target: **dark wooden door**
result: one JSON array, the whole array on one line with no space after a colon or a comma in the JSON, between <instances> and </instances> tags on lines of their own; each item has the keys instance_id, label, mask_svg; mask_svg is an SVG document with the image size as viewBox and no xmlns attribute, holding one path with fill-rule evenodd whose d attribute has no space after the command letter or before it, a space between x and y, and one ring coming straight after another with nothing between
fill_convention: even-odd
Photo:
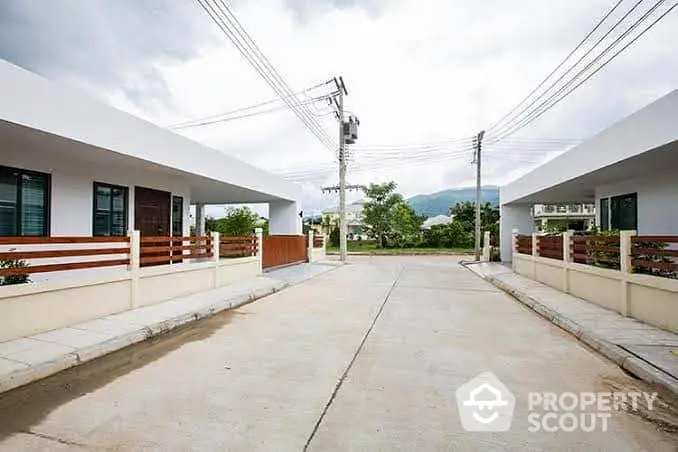
<instances>
[{"instance_id":1,"label":"dark wooden door","mask_svg":"<svg viewBox=\"0 0 678 452\"><path fill-rule=\"evenodd\" d=\"M141 187L135 187L135 229L139 230L142 237L158 236L165 237L169 237L171 232L170 225L171 199L171 194L167 192ZM144 253L143 249L144 245L151 246L169 246L169 241L154 243L142 243L142 257L154 257L167 255L167 262L154 262L155 265L170 264L170 253Z\"/></svg>"}]
</instances>

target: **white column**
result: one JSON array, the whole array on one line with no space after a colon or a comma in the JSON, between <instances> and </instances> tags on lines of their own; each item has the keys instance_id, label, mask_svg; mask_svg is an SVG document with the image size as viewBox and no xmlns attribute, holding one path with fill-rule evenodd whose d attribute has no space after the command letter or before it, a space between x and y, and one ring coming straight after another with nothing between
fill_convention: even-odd
<instances>
[{"instance_id":1,"label":"white column","mask_svg":"<svg viewBox=\"0 0 678 452\"><path fill-rule=\"evenodd\" d=\"M523 234L531 234L533 230L533 222L531 212L530 204L503 204L500 208L500 235L501 259L504 263L512 261L513 250L512 239L512 230L517 229Z\"/></svg>"},{"instance_id":2,"label":"white column","mask_svg":"<svg viewBox=\"0 0 678 452\"><path fill-rule=\"evenodd\" d=\"M205 204L196 204L196 236L205 236Z\"/></svg>"},{"instance_id":3,"label":"white column","mask_svg":"<svg viewBox=\"0 0 678 452\"><path fill-rule=\"evenodd\" d=\"M569 293L569 263L572 262L571 251L570 244L571 246L571 238L573 234L573 231L569 230L562 233L563 247L563 275L562 290L567 293Z\"/></svg>"},{"instance_id":4,"label":"white column","mask_svg":"<svg viewBox=\"0 0 678 452\"><path fill-rule=\"evenodd\" d=\"M302 235L302 220L300 203L292 201L273 201L269 203L269 234L274 235Z\"/></svg>"},{"instance_id":5,"label":"white column","mask_svg":"<svg viewBox=\"0 0 678 452\"><path fill-rule=\"evenodd\" d=\"M263 228L255 228L256 244L256 256L259 261L259 273L261 274L263 270Z\"/></svg>"},{"instance_id":6,"label":"white column","mask_svg":"<svg viewBox=\"0 0 678 452\"><path fill-rule=\"evenodd\" d=\"M632 272L633 268L631 263L632 237L636 235L638 231L632 230L620 231L620 246L619 250L620 268L622 275L622 279L620 285L621 294L620 301L620 313L625 316L629 316L631 311L630 302L630 298L628 292L628 275Z\"/></svg>"},{"instance_id":7,"label":"white column","mask_svg":"<svg viewBox=\"0 0 678 452\"><path fill-rule=\"evenodd\" d=\"M484 243L482 257L482 261L487 262L491 261L490 260L490 231L484 231Z\"/></svg>"}]
</instances>

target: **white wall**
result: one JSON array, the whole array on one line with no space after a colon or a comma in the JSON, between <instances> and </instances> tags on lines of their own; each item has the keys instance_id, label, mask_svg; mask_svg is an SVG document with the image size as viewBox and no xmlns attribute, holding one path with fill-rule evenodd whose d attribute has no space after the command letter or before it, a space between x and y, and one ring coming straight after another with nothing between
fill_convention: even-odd
<instances>
[{"instance_id":1,"label":"white wall","mask_svg":"<svg viewBox=\"0 0 678 452\"><path fill-rule=\"evenodd\" d=\"M190 187L183 178L151 171L111 165L96 165L68 159L51 154L47 151L34 151L27 146L5 141L0 141L2 152L0 156L0 165L42 172L51 174L51 235L68 236L92 236L93 208L93 185L94 181L129 187L128 229L134 229L134 185L166 191L184 198L184 235L188 235L190 228L189 208L190 202Z\"/></svg>"},{"instance_id":2,"label":"white wall","mask_svg":"<svg viewBox=\"0 0 678 452\"><path fill-rule=\"evenodd\" d=\"M501 260L505 262L511 261L513 252L512 245L512 229L518 229L521 234L528 235L532 233L533 229L533 219L531 213L531 206L527 204L517 204L513 205L500 205L500 248Z\"/></svg>"},{"instance_id":3,"label":"white wall","mask_svg":"<svg viewBox=\"0 0 678 452\"><path fill-rule=\"evenodd\" d=\"M658 234L678 235L678 175L674 169L661 173L651 173L638 178L625 180L597 187L595 191L596 199L596 206L600 206L600 199L603 198L633 193L637 193L638 223L638 233L647 235ZM596 224L600 226L600 209L596 211Z\"/></svg>"},{"instance_id":4,"label":"white wall","mask_svg":"<svg viewBox=\"0 0 678 452\"><path fill-rule=\"evenodd\" d=\"M269 234L274 235L302 235L302 219L299 215L301 208L300 204L296 202L277 201L269 203Z\"/></svg>"}]
</instances>

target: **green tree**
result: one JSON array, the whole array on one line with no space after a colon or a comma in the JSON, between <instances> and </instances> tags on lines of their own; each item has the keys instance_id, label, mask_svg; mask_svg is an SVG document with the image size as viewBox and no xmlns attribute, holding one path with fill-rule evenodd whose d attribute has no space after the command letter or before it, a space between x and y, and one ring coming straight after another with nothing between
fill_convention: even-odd
<instances>
[{"instance_id":1,"label":"green tree","mask_svg":"<svg viewBox=\"0 0 678 452\"><path fill-rule=\"evenodd\" d=\"M260 219L258 215L247 207L243 206L238 208L229 208L226 213L225 217L218 219L210 218L206 218L205 223L205 228L207 232L218 232L223 235L230 236L242 236L253 235L254 229L260 225Z\"/></svg>"},{"instance_id":2,"label":"green tree","mask_svg":"<svg viewBox=\"0 0 678 452\"><path fill-rule=\"evenodd\" d=\"M392 220L394 212L394 207L404 202L402 195L395 192L397 186L395 182L391 181L383 184L371 184L365 190L365 195L369 200L363 205L362 218L367 230L367 234L372 238L376 239L378 248L387 246L389 233L392 233Z\"/></svg>"},{"instance_id":3,"label":"green tree","mask_svg":"<svg viewBox=\"0 0 678 452\"><path fill-rule=\"evenodd\" d=\"M403 201L394 205L391 210L391 230L388 235L393 246L400 247L413 247L418 245L421 239L421 230L422 218L417 216L413 208Z\"/></svg>"},{"instance_id":4,"label":"green tree","mask_svg":"<svg viewBox=\"0 0 678 452\"><path fill-rule=\"evenodd\" d=\"M450 214L455 219L453 220L461 224L465 231L470 232L475 232L475 203L468 201L458 203L450 209ZM499 210L497 207L493 207L489 202L481 206L481 230L492 230L496 228L497 223L499 220Z\"/></svg>"}]
</instances>

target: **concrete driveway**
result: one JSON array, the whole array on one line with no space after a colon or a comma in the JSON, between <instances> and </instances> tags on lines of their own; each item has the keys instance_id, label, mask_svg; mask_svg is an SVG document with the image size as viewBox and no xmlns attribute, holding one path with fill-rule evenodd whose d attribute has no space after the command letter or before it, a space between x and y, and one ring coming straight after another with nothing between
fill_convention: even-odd
<instances>
[{"instance_id":1,"label":"concrete driveway","mask_svg":"<svg viewBox=\"0 0 678 452\"><path fill-rule=\"evenodd\" d=\"M529 431L529 392L573 393L655 391L623 373L620 369L459 265L455 257L352 257L350 264L241 308L215 316L167 336L141 344L4 395L0 396L0 450L62 450L74 448L115 450L429 450L521 449L542 450L677 450L675 402L660 394L652 410L618 411L611 415L605 432L600 425L593 431ZM508 432L466 432L462 427L455 397L457 388L485 370L493 372L516 397L513 422Z\"/></svg>"}]
</instances>

